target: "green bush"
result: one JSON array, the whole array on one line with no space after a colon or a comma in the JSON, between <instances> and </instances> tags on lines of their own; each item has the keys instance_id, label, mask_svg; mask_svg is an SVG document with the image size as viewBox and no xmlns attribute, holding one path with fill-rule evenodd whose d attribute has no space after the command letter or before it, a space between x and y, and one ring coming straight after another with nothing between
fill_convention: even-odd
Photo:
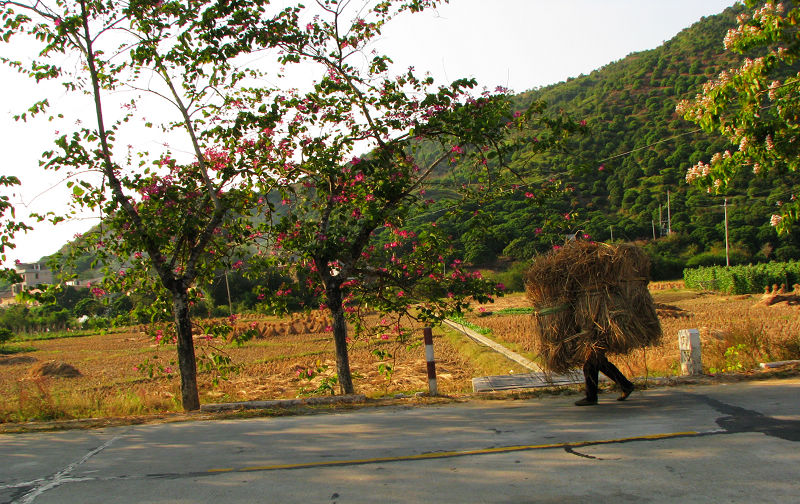
<instances>
[{"instance_id":1,"label":"green bush","mask_svg":"<svg viewBox=\"0 0 800 504\"><path fill-rule=\"evenodd\" d=\"M724 252L711 251L701 253L689 258L686 262L686 267L690 268L704 266L726 266L726 256ZM744 252L740 250L732 250L728 255L727 261L732 265L745 264L750 260L749 256Z\"/></svg>"},{"instance_id":2,"label":"green bush","mask_svg":"<svg viewBox=\"0 0 800 504\"><path fill-rule=\"evenodd\" d=\"M659 254L657 255L650 255L651 265L651 272L650 270L651 279L656 281L661 280L673 280L681 277L686 264L684 260L680 258L670 257L666 257Z\"/></svg>"},{"instance_id":3,"label":"green bush","mask_svg":"<svg viewBox=\"0 0 800 504\"><path fill-rule=\"evenodd\" d=\"M530 262L525 261L513 263L506 271L493 274L491 278L498 283L502 283L505 287L505 292L523 292L525 289L524 282L526 273L530 267Z\"/></svg>"}]
</instances>

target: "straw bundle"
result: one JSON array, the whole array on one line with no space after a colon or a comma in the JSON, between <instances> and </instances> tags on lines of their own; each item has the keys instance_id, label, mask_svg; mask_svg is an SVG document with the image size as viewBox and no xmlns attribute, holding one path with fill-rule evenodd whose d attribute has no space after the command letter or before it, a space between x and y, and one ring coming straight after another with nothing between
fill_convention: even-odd
<instances>
[{"instance_id":1,"label":"straw bundle","mask_svg":"<svg viewBox=\"0 0 800 504\"><path fill-rule=\"evenodd\" d=\"M654 344L660 340L662 330L648 288L650 260L641 249L632 245L613 246L608 244L576 241L537 259L526 275L526 294L534 306L534 333L536 348L549 370L561 373L583 364L593 352L626 353L634 349Z\"/></svg>"}]
</instances>

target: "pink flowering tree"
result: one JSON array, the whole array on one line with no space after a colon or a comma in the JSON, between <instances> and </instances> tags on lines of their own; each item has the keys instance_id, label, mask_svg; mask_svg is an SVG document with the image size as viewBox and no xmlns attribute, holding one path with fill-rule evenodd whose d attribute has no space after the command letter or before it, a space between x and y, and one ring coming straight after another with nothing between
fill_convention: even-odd
<instances>
[{"instance_id":1,"label":"pink flowering tree","mask_svg":"<svg viewBox=\"0 0 800 504\"><path fill-rule=\"evenodd\" d=\"M60 81L68 93L88 97L85 117L71 117L65 131L57 132L54 147L43 154L43 168L62 172L73 197L73 205L98 211L104 216L96 231L80 240L103 262L114 265L103 285L91 287L98 297L112 289L124 292L138 288L158 294L154 309L173 319L168 340L176 339L183 407L188 411L198 409L197 367L189 307L199 293L195 287L209 280L216 269L235 267L229 255L238 245L264 237L264 230L256 227L251 216L269 214L269 205L262 197L279 184L284 166L273 157L272 138L261 133L281 121L281 107L268 104L271 91L252 84L261 75L241 65L236 58L253 50L268 47L272 37L283 32L281 26L291 22L297 10L287 9L270 18L265 12L267 1L195 2L58 0L22 2L0 1L4 42L25 38L40 45L27 63L6 57L2 61L36 81ZM45 97L17 117L26 120L43 114L58 119ZM132 145L144 134L158 128L159 150L153 153ZM55 221L63 219L63 213L48 216ZM179 144L181 148L171 149L166 142Z\"/></svg>"},{"instance_id":2,"label":"pink flowering tree","mask_svg":"<svg viewBox=\"0 0 800 504\"><path fill-rule=\"evenodd\" d=\"M732 148L722 153L717 153L707 162L700 162L687 171L686 181L705 188L712 193L724 194L738 175L773 177L789 172L796 172L800 166L800 130L797 123L800 106L797 99L800 76L795 72L800 58L800 8L793 3L746 0L747 10L738 15L736 27L729 30L724 39L725 48L736 53L755 56L745 58L740 67L724 71L717 78L706 83L702 91L695 99L681 101L677 108L678 113L701 126L705 131L718 133L730 139ZM779 233L788 233L800 218L800 201L793 195L789 201L781 202L779 211L770 218Z\"/></svg>"},{"instance_id":3,"label":"pink flowering tree","mask_svg":"<svg viewBox=\"0 0 800 504\"><path fill-rule=\"evenodd\" d=\"M510 172L505 163L514 148L513 135L521 124L535 124L548 132L539 134L555 141L567 123L545 119L541 104L515 114L506 90L475 92L475 82L466 78L437 88L430 77L418 77L413 68L392 75L390 58L370 51L370 44L386 22L402 11L417 11L437 3L429 1L369 3L358 12L348 12L348 2L318 1L323 12L310 19L299 17L280 44L285 62L315 65L322 70L312 90L287 96L284 103L293 109L293 119L282 127L283 144L289 149L299 174L282 203L287 214L278 227L272 253L278 257L324 299L323 308L330 311L340 393L354 393L348 354L349 337L407 338L398 320L408 317L431 324L466 308L470 300L485 302L500 294L503 288L467 271L458 260L449 260L451 239L438 230L436 213L424 226L410 226L411 218L426 213L443 192L435 188L443 176L456 177L463 192L448 195L456 206L462 199L511 189L506 179L517 178L515 190L527 191L523 174ZM363 315L375 311L387 314L376 327L367 328ZM348 336L348 320L356 332Z\"/></svg>"}]
</instances>

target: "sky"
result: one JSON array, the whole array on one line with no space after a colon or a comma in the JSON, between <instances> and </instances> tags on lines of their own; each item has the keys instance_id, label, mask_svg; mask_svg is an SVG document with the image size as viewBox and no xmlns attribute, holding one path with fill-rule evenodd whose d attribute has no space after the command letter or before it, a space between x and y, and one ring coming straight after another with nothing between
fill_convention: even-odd
<instances>
[{"instance_id":1,"label":"sky","mask_svg":"<svg viewBox=\"0 0 800 504\"><path fill-rule=\"evenodd\" d=\"M491 89L502 86L518 92L563 81L584 74L636 52L655 48L705 16L716 14L734 4L733 0L454 0L434 10L397 18L385 27L377 48L392 57L399 71L413 65L417 72L430 72L439 83L465 77L475 77L480 85ZM11 118L37 99L50 95L54 104L64 107L70 120L92 121L89 107L68 97L59 88L40 86L5 68L0 68L0 150L4 153L0 174L19 176L23 185L11 192L1 190L16 207L17 218L24 218L32 212L43 213L66 205L68 191L61 174L43 171L38 165L40 154L52 145L54 126L43 121L16 122ZM35 231L16 235L16 249L6 251L8 266L15 261L34 262L55 252L79 233L97 223L97 216L83 215L77 220L56 225L34 224ZM0 56L17 57L28 48L12 41L10 45L0 45Z\"/></svg>"}]
</instances>

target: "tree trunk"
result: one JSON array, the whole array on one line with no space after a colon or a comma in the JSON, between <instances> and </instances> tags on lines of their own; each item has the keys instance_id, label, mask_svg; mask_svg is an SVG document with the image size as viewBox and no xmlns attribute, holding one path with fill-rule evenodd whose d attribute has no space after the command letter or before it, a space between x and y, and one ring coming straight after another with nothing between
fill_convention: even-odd
<instances>
[{"instance_id":1,"label":"tree trunk","mask_svg":"<svg viewBox=\"0 0 800 504\"><path fill-rule=\"evenodd\" d=\"M332 323L335 347L339 388L341 394L354 394L354 388L350 368L347 341L347 329L342 302L342 295L340 286L332 285L327 287L327 299L328 307L331 313L333 323Z\"/></svg>"},{"instance_id":2,"label":"tree trunk","mask_svg":"<svg viewBox=\"0 0 800 504\"><path fill-rule=\"evenodd\" d=\"M178 359L181 378L181 384L182 404L185 411L199 410L200 406L196 375L197 369L188 302L188 290L180 288L172 292L173 298L173 308L176 326Z\"/></svg>"}]
</instances>

